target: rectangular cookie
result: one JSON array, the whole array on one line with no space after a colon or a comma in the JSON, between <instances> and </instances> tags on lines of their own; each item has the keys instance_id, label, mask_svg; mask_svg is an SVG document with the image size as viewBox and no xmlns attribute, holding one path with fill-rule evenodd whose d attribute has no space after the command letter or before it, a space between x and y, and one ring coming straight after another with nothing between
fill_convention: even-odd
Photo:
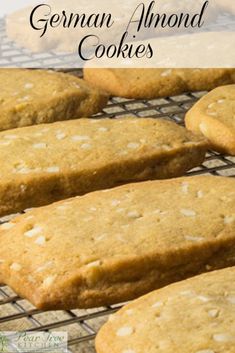
<instances>
[{"instance_id":1,"label":"rectangular cookie","mask_svg":"<svg viewBox=\"0 0 235 353\"><path fill-rule=\"evenodd\" d=\"M0 235L0 282L8 285L21 296L29 300L39 309L63 309L95 307L126 301L173 282L210 270L235 265L234 247L235 243L235 180L231 178L206 176L201 176L158 181L151 181L125 185L114 189L99 191L75 198L70 199L30 211L1 226Z\"/></svg>"},{"instance_id":2,"label":"rectangular cookie","mask_svg":"<svg viewBox=\"0 0 235 353\"><path fill-rule=\"evenodd\" d=\"M235 353L235 267L225 269L205 274L174 284L153 292L132 302L110 317L109 321L102 327L96 339L96 345L97 353L150 353Z\"/></svg>"},{"instance_id":3,"label":"rectangular cookie","mask_svg":"<svg viewBox=\"0 0 235 353\"><path fill-rule=\"evenodd\" d=\"M149 99L175 95L190 91L199 91L210 90L218 86L229 84L235 82L235 69L138 69L128 69L88 68L84 68L84 76L85 80L91 83L95 86L101 88L114 96L119 96L128 98L143 99Z\"/></svg>"},{"instance_id":4,"label":"rectangular cookie","mask_svg":"<svg viewBox=\"0 0 235 353\"><path fill-rule=\"evenodd\" d=\"M121 119L81 119L23 128L0 133L0 163L1 167L0 180L0 215L17 212L26 208L44 205L67 197L79 195L92 191L111 187L133 181L160 178L166 178L183 175L186 171L198 165L204 160L207 144L204 138L199 138L176 124L165 120L142 118L125 118Z\"/></svg>"},{"instance_id":5,"label":"rectangular cookie","mask_svg":"<svg viewBox=\"0 0 235 353\"><path fill-rule=\"evenodd\" d=\"M0 131L10 129L37 124L48 123L56 121L74 119L95 114L102 110L106 106L108 99L108 95L93 87L87 82L72 75L46 70L7 69L0 69L0 110L1 114L0 123Z\"/></svg>"}]
</instances>

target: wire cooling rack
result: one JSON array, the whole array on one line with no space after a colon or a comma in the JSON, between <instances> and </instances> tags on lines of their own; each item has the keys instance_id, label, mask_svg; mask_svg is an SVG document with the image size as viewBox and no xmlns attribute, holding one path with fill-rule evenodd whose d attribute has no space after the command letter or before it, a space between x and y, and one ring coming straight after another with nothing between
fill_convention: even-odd
<instances>
[{"instance_id":1,"label":"wire cooling rack","mask_svg":"<svg viewBox=\"0 0 235 353\"><path fill-rule=\"evenodd\" d=\"M88 310L74 310L54 312L43 312L32 307L31 304L17 296L10 288L3 286L0 289L0 331L12 331L16 330L31 331L40 330L63 331L67 331L69 336L69 352L88 353L95 353L93 340L100 326L106 321L108 316L120 308L122 305L117 305ZM107 106L96 118L107 117L111 118L124 116L151 117L157 118L162 117L172 120L183 126L185 112L206 92L188 93L173 97L167 97L162 99L146 100L133 100L118 98L112 98ZM235 177L235 158L227 156L214 152L209 152L203 165L194 169L187 174L190 175L205 174L220 175ZM12 218L13 216L1 218L1 222L5 222ZM76 74L81 75L80 70Z\"/></svg>"}]
</instances>

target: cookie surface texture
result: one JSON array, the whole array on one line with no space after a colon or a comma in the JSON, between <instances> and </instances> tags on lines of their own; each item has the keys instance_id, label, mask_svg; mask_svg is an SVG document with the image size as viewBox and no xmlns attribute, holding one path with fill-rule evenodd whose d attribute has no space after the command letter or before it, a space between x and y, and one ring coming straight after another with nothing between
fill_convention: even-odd
<instances>
[{"instance_id":1,"label":"cookie surface texture","mask_svg":"<svg viewBox=\"0 0 235 353\"><path fill-rule=\"evenodd\" d=\"M235 82L235 69L100 69L85 68L84 71L84 78L89 82L105 90L113 96L119 96L128 98L143 99L149 99L175 95L190 91L199 91L210 90L218 86L229 84Z\"/></svg>"},{"instance_id":2,"label":"cookie surface texture","mask_svg":"<svg viewBox=\"0 0 235 353\"><path fill-rule=\"evenodd\" d=\"M222 87L218 87L203 97L190 109L186 115L185 123L188 129L201 134L208 139L213 149L231 155L235 155L235 84Z\"/></svg>"},{"instance_id":3,"label":"cookie surface texture","mask_svg":"<svg viewBox=\"0 0 235 353\"><path fill-rule=\"evenodd\" d=\"M108 98L107 94L101 92L97 89L92 87L83 80L72 75L46 70L8 69L0 69L0 130L4 130L27 126L36 124L49 123L56 121L74 119L86 116L87 117L99 112L107 104Z\"/></svg>"},{"instance_id":4,"label":"cookie surface texture","mask_svg":"<svg viewBox=\"0 0 235 353\"><path fill-rule=\"evenodd\" d=\"M152 179L160 179L181 176L188 170L202 163L204 159L207 146L205 139L194 135L186 129L166 120L142 118L124 118L120 119L81 119L10 130L0 133L0 162L1 166L0 183L0 214L14 213L29 208L43 205L72 196L81 195L91 191L107 188L133 181Z\"/></svg>"},{"instance_id":5,"label":"cookie surface texture","mask_svg":"<svg viewBox=\"0 0 235 353\"><path fill-rule=\"evenodd\" d=\"M235 225L235 180L231 178L207 176L187 177L169 180L153 181L131 184L108 190L95 192L79 197L70 199L44 207L32 210L1 226L0 235L0 283L5 283L23 297L28 299L40 309L60 309L96 307L121 302L132 299L173 282L207 271L234 265Z\"/></svg>"},{"instance_id":6,"label":"cookie surface texture","mask_svg":"<svg viewBox=\"0 0 235 353\"><path fill-rule=\"evenodd\" d=\"M151 293L133 302L122 309L116 314L110 317L110 321L104 325L97 337L96 341L97 353L106 353L110 351L114 353L222 353L235 353L235 304L235 286L234 281L235 271L235 267L231 267L226 269L205 274L169 286L157 291Z\"/></svg>"}]
</instances>

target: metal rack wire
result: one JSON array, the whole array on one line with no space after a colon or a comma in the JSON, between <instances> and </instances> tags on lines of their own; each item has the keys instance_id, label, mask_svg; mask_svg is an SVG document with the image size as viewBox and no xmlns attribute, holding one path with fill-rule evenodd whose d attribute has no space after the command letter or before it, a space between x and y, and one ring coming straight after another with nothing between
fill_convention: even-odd
<instances>
[{"instance_id":1,"label":"metal rack wire","mask_svg":"<svg viewBox=\"0 0 235 353\"><path fill-rule=\"evenodd\" d=\"M100 326L107 320L107 316L111 314L120 308L122 304L90 310L73 310L54 312L43 312L34 308L32 305L18 296L8 286L0 286L0 331L12 331L16 330L29 331L42 330L40 331L53 330L69 331L69 352L89 352L94 353L94 346L93 341ZM140 100L117 98L115 97L111 99L108 105L102 112L97 115L97 118L106 117L112 118L124 116L151 117L157 118L162 117L172 120L183 126L185 113L205 92L199 93L187 93L177 96L151 100ZM38 67L45 65L50 66L51 55L44 56L41 54L33 54L26 50L19 47L7 38L4 31L4 20L0 18L0 66L13 66L22 64L31 67L37 63ZM217 175L223 175L235 177L235 158L219 154L211 151L207 155L205 162L200 166L190 171L188 175L208 174ZM61 55L61 61L52 64L59 67L64 63L65 58ZM0 223L8 221L12 216L1 218ZM76 71L75 74L81 76L82 71ZM82 345L86 341L86 348ZM87 343L91 340L91 344Z\"/></svg>"}]
</instances>

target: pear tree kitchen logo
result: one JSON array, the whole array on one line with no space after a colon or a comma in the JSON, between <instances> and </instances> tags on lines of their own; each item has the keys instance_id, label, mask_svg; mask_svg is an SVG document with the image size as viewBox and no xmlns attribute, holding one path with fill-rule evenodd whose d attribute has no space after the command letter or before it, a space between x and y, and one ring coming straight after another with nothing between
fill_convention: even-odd
<instances>
[{"instance_id":1,"label":"pear tree kitchen logo","mask_svg":"<svg viewBox=\"0 0 235 353\"><path fill-rule=\"evenodd\" d=\"M16 353L14 352L22 353L62 353L67 352L68 340L68 336L67 332L56 332L36 331L32 332L28 331L18 332L9 332L5 331L0 333L0 353Z\"/></svg>"},{"instance_id":2,"label":"pear tree kitchen logo","mask_svg":"<svg viewBox=\"0 0 235 353\"><path fill-rule=\"evenodd\" d=\"M7 337L2 333L0 331L0 352L3 353L7 353L8 349L8 345L9 341Z\"/></svg>"}]
</instances>

